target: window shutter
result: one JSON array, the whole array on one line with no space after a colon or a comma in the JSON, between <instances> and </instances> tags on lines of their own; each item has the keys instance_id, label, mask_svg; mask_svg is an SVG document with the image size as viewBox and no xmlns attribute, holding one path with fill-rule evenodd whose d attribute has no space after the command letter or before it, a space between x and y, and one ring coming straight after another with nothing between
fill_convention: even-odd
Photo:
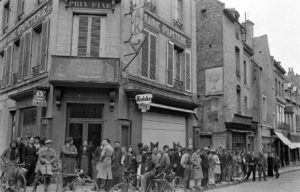
<instances>
[{"instance_id":1,"label":"window shutter","mask_svg":"<svg viewBox=\"0 0 300 192\"><path fill-rule=\"evenodd\" d=\"M185 87L187 91L191 91L191 57L190 53L186 51L185 54L185 65L186 65L185 70L186 74L185 72L186 75L185 82Z\"/></svg>"},{"instance_id":2,"label":"window shutter","mask_svg":"<svg viewBox=\"0 0 300 192\"><path fill-rule=\"evenodd\" d=\"M42 32L41 49L41 57L40 68L40 72L43 72L47 70L47 60L48 52L47 54L48 50L47 48L48 46L48 42L49 34L48 36L49 28L49 20L45 21L42 25Z\"/></svg>"},{"instance_id":3,"label":"window shutter","mask_svg":"<svg viewBox=\"0 0 300 192\"><path fill-rule=\"evenodd\" d=\"M174 77L173 79L174 67L174 44L172 42L168 42L167 45L167 84L169 85L173 85Z\"/></svg>"},{"instance_id":4,"label":"window shutter","mask_svg":"<svg viewBox=\"0 0 300 192\"><path fill-rule=\"evenodd\" d=\"M156 36L154 35L150 35L150 79L155 79L156 73Z\"/></svg>"},{"instance_id":5,"label":"window shutter","mask_svg":"<svg viewBox=\"0 0 300 192\"><path fill-rule=\"evenodd\" d=\"M90 56L99 57L100 38L101 22L101 17L99 17L93 16L91 22L91 32L90 49Z\"/></svg>"},{"instance_id":6,"label":"window shutter","mask_svg":"<svg viewBox=\"0 0 300 192\"><path fill-rule=\"evenodd\" d=\"M31 41L32 33L30 32L31 33L27 33L25 36L24 55L25 53L24 57L23 70L23 78L25 79L29 77L30 60L31 54Z\"/></svg>"},{"instance_id":7,"label":"window shutter","mask_svg":"<svg viewBox=\"0 0 300 192\"><path fill-rule=\"evenodd\" d=\"M79 27L78 44L78 56L87 56L87 51L88 33L88 23L89 17L87 16L79 16Z\"/></svg>"},{"instance_id":8,"label":"window shutter","mask_svg":"<svg viewBox=\"0 0 300 192\"><path fill-rule=\"evenodd\" d=\"M142 48L142 76L147 77L148 77L148 73L149 61L149 33L146 31L144 31L145 36L145 40Z\"/></svg>"},{"instance_id":9,"label":"window shutter","mask_svg":"<svg viewBox=\"0 0 300 192\"><path fill-rule=\"evenodd\" d=\"M2 66L3 66L2 71L2 83L1 87L5 87L6 73L6 66L7 68L6 63L6 56L7 52L5 49L3 57L3 61Z\"/></svg>"},{"instance_id":10,"label":"window shutter","mask_svg":"<svg viewBox=\"0 0 300 192\"><path fill-rule=\"evenodd\" d=\"M6 59L6 81L5 85L7 86L10 85L11 67L12 65L11 59L12 57L12 46L10 46L7 48Z\"/></svg>"},{"instance_id":11,"label":"window shutter","mask_svg":"<svg viewBox=\"0 0 300 192\"><path fill-rule=\"evenodd\" d=\"M18 72L18 80L22 80L23 76L23 65L24 57L23 59L24 55L24 37L21 37L20 41L20 45L19 50L20 48L19 57Z\"/></svg>"}]
</instances>

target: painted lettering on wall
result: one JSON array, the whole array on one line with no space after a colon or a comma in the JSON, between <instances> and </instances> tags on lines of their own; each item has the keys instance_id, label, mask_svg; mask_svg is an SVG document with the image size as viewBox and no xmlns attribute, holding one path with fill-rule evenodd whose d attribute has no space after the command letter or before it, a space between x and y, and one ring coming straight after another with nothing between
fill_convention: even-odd
<instances>
[{"instance_id":1,"label":"painted lettering on wall","mask_svg":"<svg viewBox=\"0 0 300 192\"><path fill-rule=\"evenodd\" d=\"M84 8L101 9L112 9L112 0L69 0L67 3L67 7L74 8Z\"/></svg>"},{"instance_id":2,"label":"painted lettering on wall","mask_svg":"<svg viewBox=\"0 0 300 192\"><path fill-rule=\"evenodd\" d=\"M144 24L159 31L161 33L173 40L175 44L181 45L181 46L190 48L189 47L191 46L191 38L181 33L175 29L170 26L166 23L153 16L145 11L144 14Z\"/></svg>"}]
</instances>

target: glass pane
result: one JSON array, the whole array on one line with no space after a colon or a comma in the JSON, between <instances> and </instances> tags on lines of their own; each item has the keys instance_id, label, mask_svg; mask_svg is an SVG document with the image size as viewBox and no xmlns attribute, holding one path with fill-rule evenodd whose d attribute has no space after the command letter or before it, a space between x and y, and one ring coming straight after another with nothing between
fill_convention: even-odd
<instances>
[{"instance_id":1,"label":"glass pane","mask_svg":"<svg viewBox=\"0 0 300 192\"><path fill-rule=\"evenodd\" d=\"M22 116L21 122L21 126L20 135L25 137L29 137L36 136L37 130L36 120L37 116L37 111L35 107L34 108L30 108L21 110L21 118Z\"/></svg>"},{"instance_id":2,"label":"glass pane","mask_svg":"<svg viewBox=\"0 0 300 192\"><path fill-rule=\"evenodd\" d=\"M68 135L69 137L73 137L74 143L74 144L77 148L78 150L79 148L82 144L83 138L83 124L81 123L70 123L69 126L69 131Z\"/></svg>"},{"instance_id":3,"label":"glass pane","mask_svg":"<svg viewBox=\"0 0 300 192\"><path fill-rule=\"evenodd\" d=\"M99 146L101 142L101 135L102 125L100 124L96 124L92 123L94 124L88 124L88 140L89 142L92 141L94 146Z\"/></svg>"},{"instance_id":4,"label":"glass pane","mask_svg":"<svg viewBox=\"0 0 300 192\"><path fill-rule=\"evenodd\" d=\"M103 105L99 104L70 104L70 118L90 118L101 119L102 117L102 113Z\"/></svg>"}]
</instances>

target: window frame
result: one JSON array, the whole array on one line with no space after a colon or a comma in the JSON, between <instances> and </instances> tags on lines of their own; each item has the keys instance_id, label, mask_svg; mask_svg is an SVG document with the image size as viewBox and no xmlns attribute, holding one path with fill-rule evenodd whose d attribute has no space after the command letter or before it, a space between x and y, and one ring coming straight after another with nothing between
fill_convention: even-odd
<instances>
[{"instance_id":1,"label":"window frame","mask_svg":"<svg viewBox=\"0 0 300 192\"><path fill-rule=\"evenodd\" d=\"M185 67L185 91L190 92L192 91L192 71L191 73L192 69L192 62L191 57L192 59L191 51L185 50L184 50ZM187 76L186 78L187 70L187 64L186 60L187 56L187 52L189 55L189 66L190 78L189 76L190 80L190 86L189 84L190 89L188 91L187 86Z\"/></svg>"},{"instance_id":2,"label":"window frame","mask_svg":"<svg viewBox=\"0 0 300 192\"><path fill-rule=\"evenodd\" d=\"M148 44L148 57L147 59L148 63L147 72L147 76L144 76L142 73L142 67L141 65L140 73L143 78L148 78L146 79L155 80L153 81L157 80L157 73L155 72L155 77L154 79L150 77L150 72L151 64L150 60L151 56L151 36L154 36L156 41L156 47L155 54L156 52L155 57L156 55L155 62L155 69L158 69L157 68L157 46L158 48L157 43L158 35L150 31L151 30L144 29L144 31L148 33L148 40L147 38ZM141 50L143 51L143 47ZM158 70L156 70L154 70L156 71ZM142 56L143 58L143 55Z\"/></svg>"},{"instance_id":3,"label":"window frame","mask_svg":"<svg viewBox=\"0 0 300 192\"><path fill-rule=\"evenodd\" d=\"M166 73L167 71L166 76L166 82L167 86L172 87L174 86L174 76L175 72L174 61L174 42L170 41L167 41L167 54L165 55L167 55L166 59L167 57ZM171 44L173 48L173 54L172 59L173 59L172 63L173 67L172 72L172 76L171 81L172 79L172 84L169 84L168 79L169 81L169 44Z\"/></svg>"}]
</instances>

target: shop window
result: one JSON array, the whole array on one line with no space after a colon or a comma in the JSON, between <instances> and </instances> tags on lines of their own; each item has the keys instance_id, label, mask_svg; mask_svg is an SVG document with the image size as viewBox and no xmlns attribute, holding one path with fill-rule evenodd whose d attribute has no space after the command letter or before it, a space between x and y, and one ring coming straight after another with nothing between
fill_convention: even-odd
<instances>
[{"instance_id":1,"label":"shop window","mask_svg":"<svg viewBox=\"0 0 300 192\"><path fill-rule=\"evenodd\" d=\"M20 124L19 128L18 135L25 137L32 137L36 136L38 132L37 121L37 108L35 107L31 107L33 108L28 108L20 110Z\"/></svg>"},{"instance_id":2,"label":"shop window","mask_svg":"<svg viewBox=\"0 0 300 192\"><path fill-rule=\"evenodd\" d=\"M246 134L244 133L233 132L232 135L232 150L236 151L241 150L246 148Z\"/></svg>"},{"instance_id":3,"label":"shop window","mask_svg":"<svg viewBox=\"0 0 300 192\"><path fill-rule=\"evenodd\" d=\"M105 25L105 18L104 16L94 15L74 15L73 31L72 50L72 54L78 56L96 57L100 57L102 52L101 47L103 43L104 36L105 30L104 31Z\"/></svg>"},{"instance_id":4,"label":"shop window","mask_svg":"<svg viewBox=\"0 0 300 192\"><path fill-rule=\"evenodd\" d=\"M5 33L7 32L9 23L10 9L10 3L8 0L8 2L4 4L3 11L2 26L3 31L1 32Z\"/></svg>"},{"instance_id":5,"label":"shop window","mask_svg":"<svg viewBox=\"0 0 300 192\"><path fill-rule=\"evenodd\" d=\"M103 105L101 104L70 104L69 113L69 117L72 118L81 118L98 119L102 119L103 117Z\"/></svg>"},{"instance_id":6,"label":"shop window","mask_svg":"<svg viewBox=\"0 0 300 192\"><path fill-rule=\"evenodd\" d=\"M157 39L156 35L153 34L147 31L144 31L145 36L145 40L142 49L142 66L141 70L142 76L155 80L156 78L156 61Z\"/></svg>"}]
</instances>

